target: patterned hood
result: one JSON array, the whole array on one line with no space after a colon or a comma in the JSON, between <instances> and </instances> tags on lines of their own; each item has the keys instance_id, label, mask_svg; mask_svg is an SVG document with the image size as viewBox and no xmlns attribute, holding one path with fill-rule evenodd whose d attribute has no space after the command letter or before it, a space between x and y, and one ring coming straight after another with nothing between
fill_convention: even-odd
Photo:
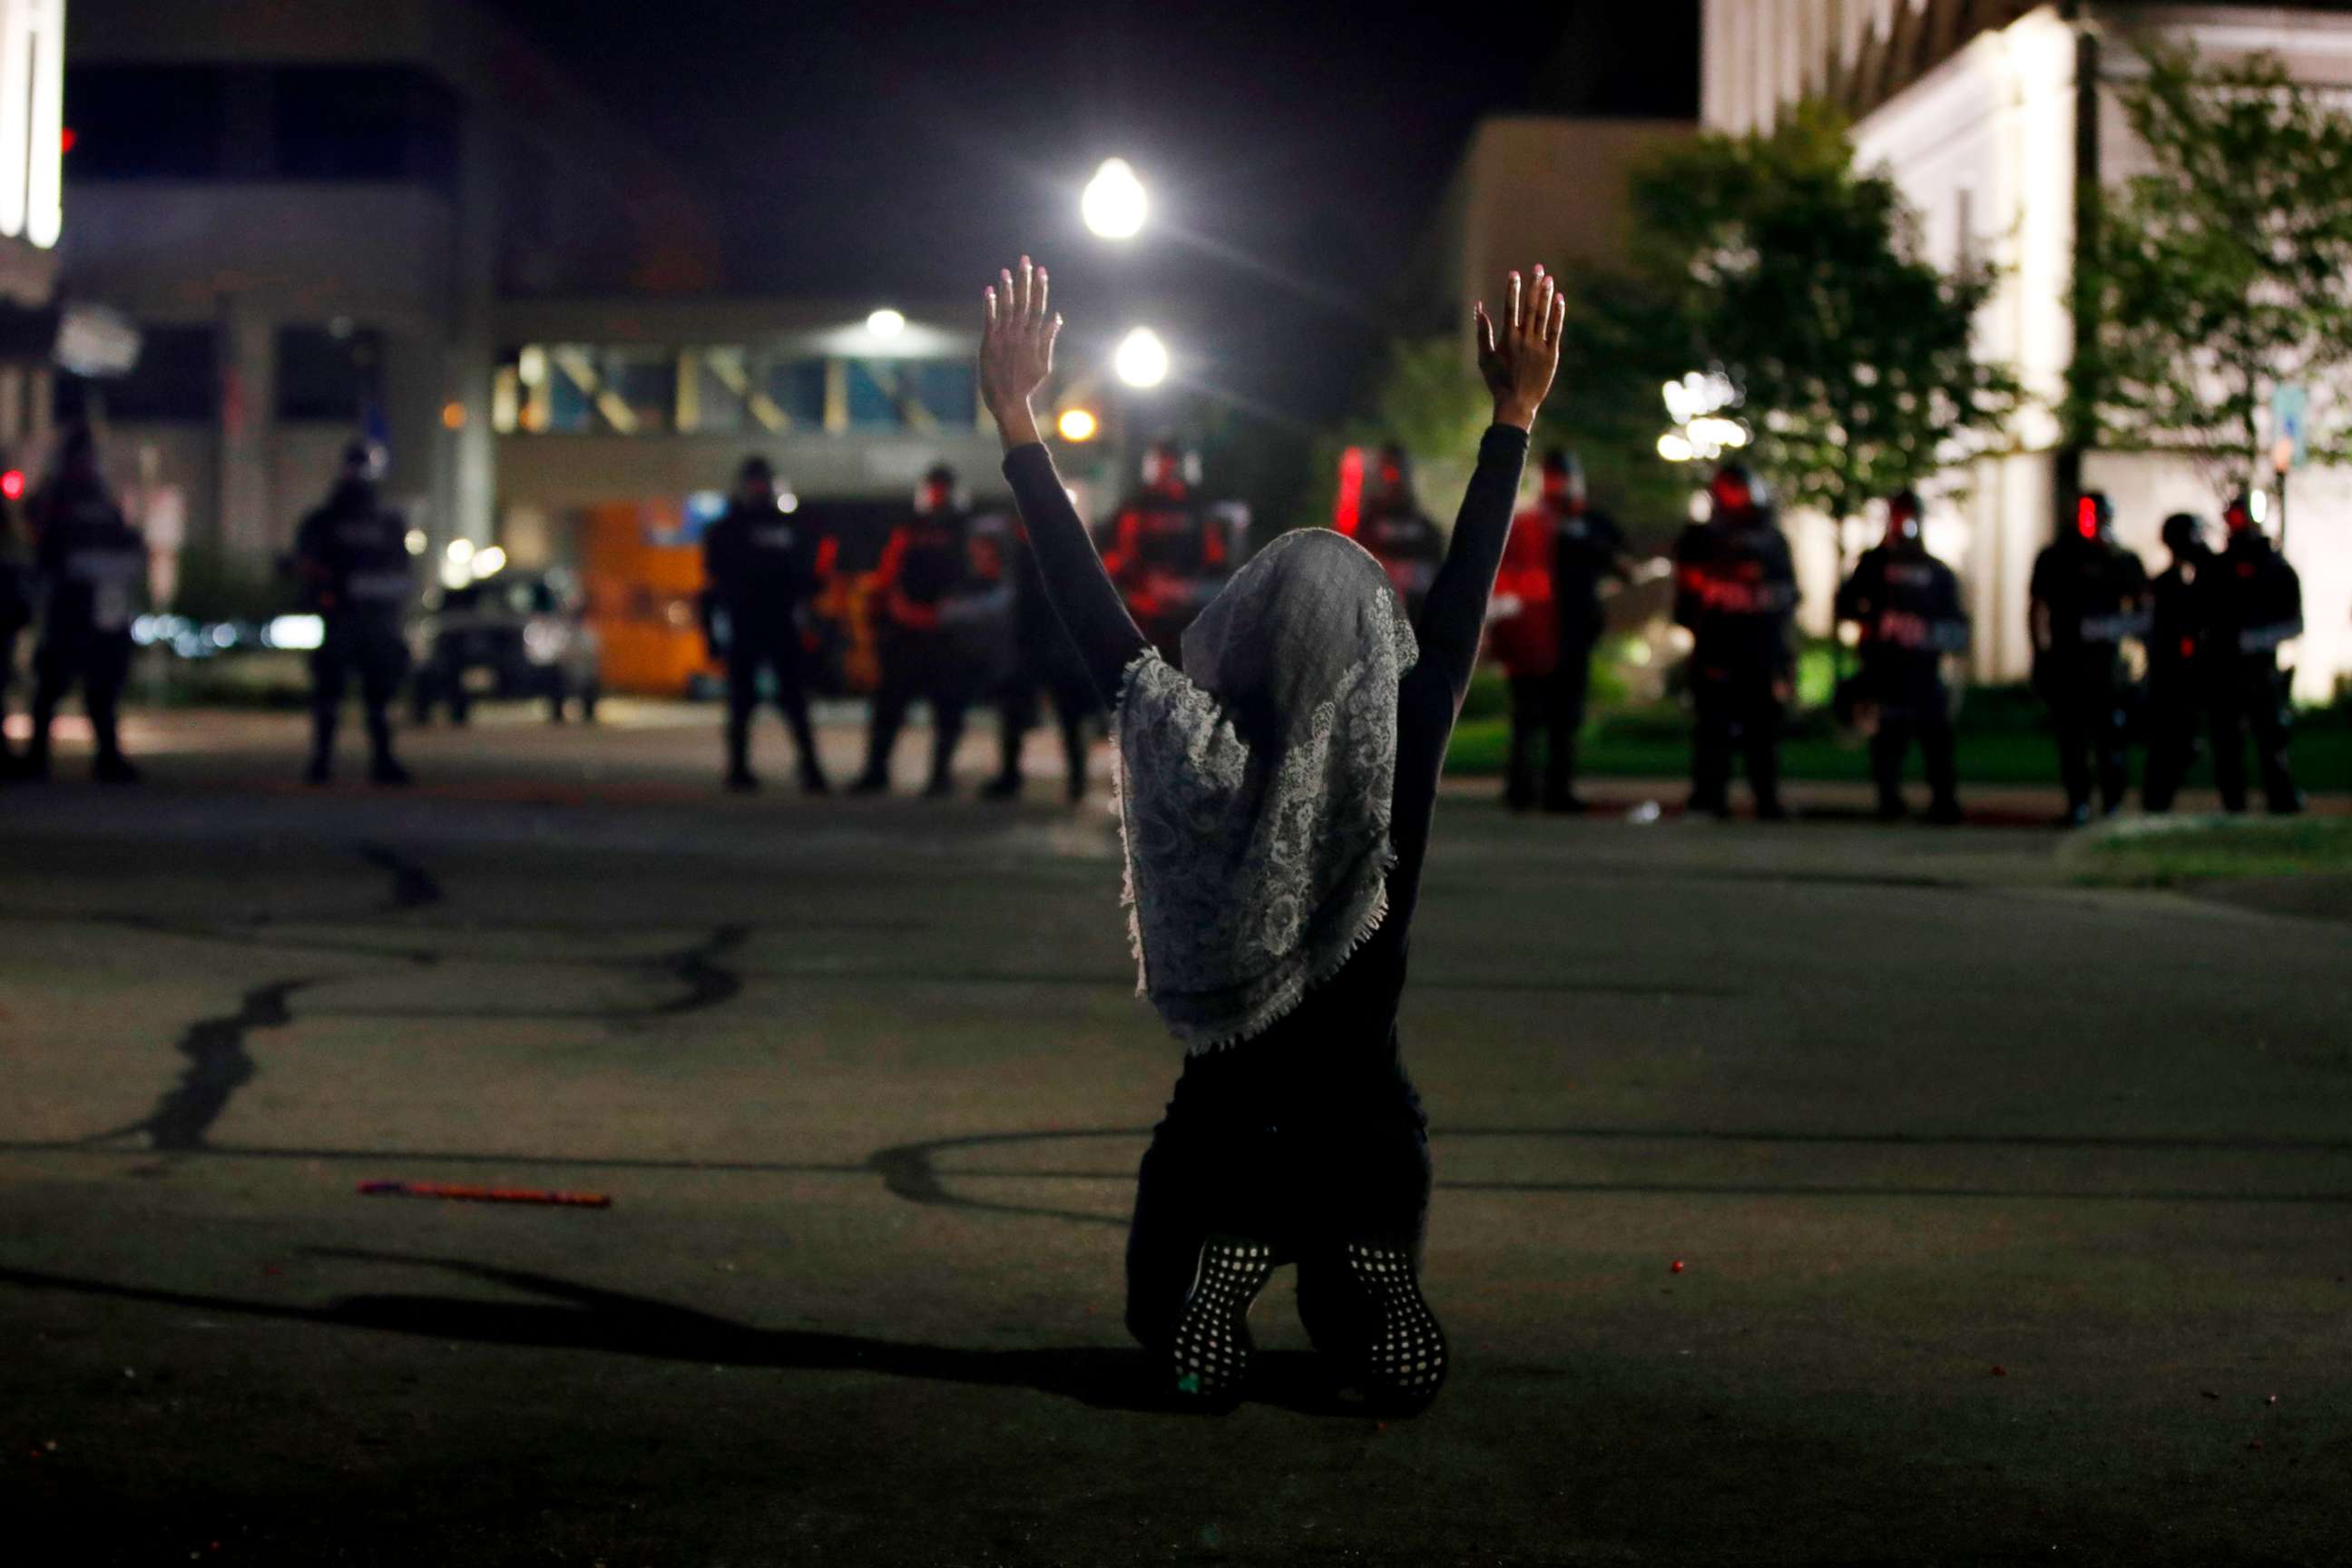
<instances>
[{"instance_id":1,"label":"patterned hood","mask_svg":"<svg viewBox=\"0 0 2352 1568\"><path fill-rule=\"evenodd\" d=\"M1318 528L1280 536L1241 571L1183 635L1181 673L1147 651L1128 668L1115 718L1131 938L1139 966L1139 987L1192 1052L1219 1049L1261 1034L1345 963L1386 915L1399 686L1418 651L1389 578L1370 553L1339 534Z\"/></svg>"}]
</instances>

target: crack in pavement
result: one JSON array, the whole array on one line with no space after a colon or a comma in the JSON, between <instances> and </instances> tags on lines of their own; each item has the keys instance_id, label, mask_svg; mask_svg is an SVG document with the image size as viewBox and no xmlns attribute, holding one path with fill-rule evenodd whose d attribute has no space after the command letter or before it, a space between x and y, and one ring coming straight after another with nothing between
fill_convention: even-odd
<instances>
[{"instance_id":1,"label":"crack in pavement","mask_svg":"<svg viewBox=\"0 0 2352 1568\"><path fill-rule=\"evenodd\" d=\"M268 982L246 991L236 1013L195 1021L184 1033L175 1047L190 1060L178 1083L164 1094L150 1115L124 1131L145 1131L155 1149L171 1152L203 1150L206 1133L241 1086L254 1077L257 1068L245 1048L246 1036L257 1029L282 1027L293 1022L288 1001L298 992L318 983L316 977L295 977Z\"/></svg>"}]
</instances>

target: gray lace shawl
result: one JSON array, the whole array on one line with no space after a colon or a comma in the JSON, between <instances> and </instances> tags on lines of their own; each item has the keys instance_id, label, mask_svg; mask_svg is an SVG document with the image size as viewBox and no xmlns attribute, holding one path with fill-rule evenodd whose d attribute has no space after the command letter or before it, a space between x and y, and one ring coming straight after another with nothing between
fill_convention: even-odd
<instances>
[{"instance_id":1,"label":"gray lace shawl","mask_svg":"<svg viewBox=\"0 0 2352 1568\"><path fill-rule=\"evenodd\" d=\"M1386 916L1400 679L1418 658L1415 641L1386 574L1360 545L1325 529L1281 536L1243 568L1184 635L1182 673L1149 650L1129 665L1115 713L1118 792L1138 987L1191 1053L1219 1049L1260 1035L1344 963Z\"/></svg>"}]
</instances>

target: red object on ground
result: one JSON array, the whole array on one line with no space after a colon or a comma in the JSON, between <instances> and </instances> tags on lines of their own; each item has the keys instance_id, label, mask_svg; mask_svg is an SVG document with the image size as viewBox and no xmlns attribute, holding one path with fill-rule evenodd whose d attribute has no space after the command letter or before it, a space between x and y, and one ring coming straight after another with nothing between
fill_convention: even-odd
<instances>
[{"instance_id":1,"label":"red object on ground","mask_svg":"<svg viewBox=\"0 0 2352 1568\"><path fill-rule=\"evenodd\" d=\"M612 1206L610 1195L594 1193L573 1193L520 1188L499 1188L431 1182L408 1182L375 1180L359 1182L356 1191L362 1195L397 1195L455 1200L602 1208Z\"/></svg>"},{"instance_id":2,"label":"red object on ground","mask_svg":"<svg viewBox=\"0 0 2352 1568\"><path fill-rule=\"evenodd\" d=\"M1677 1259L1672 1262L1670 1266L1670 1271L1675 1273L1683 1272L1685 1267L1683 1260Z\"/></svg>"}]
</instances>

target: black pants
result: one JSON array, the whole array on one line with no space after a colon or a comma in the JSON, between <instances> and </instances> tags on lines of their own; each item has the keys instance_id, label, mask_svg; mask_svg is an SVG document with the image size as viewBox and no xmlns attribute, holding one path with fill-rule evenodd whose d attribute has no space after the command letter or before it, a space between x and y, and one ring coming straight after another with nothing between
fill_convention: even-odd
<instances>
[{"instance_id":1,"label":"black pants","mask_svg":"<svg viewBox=\"0 0 2352 1568\"><path fill-rule=\"evenodd\" d=\"M790 619L763 620L739 615L730 619L727 658L728 707L726 738L730 770L738 773L749 772L750 726L759 701L759 682L763 670L772 677L775 704L790 728L796 749L800 771L804 778L823 777L803 683L804 649L797 625Z\"/></svg>"},{"instance_id":2,"label":"black pants","mask_svg":"<svg viewBox=\"0 0 2352 1568\"><path fill-rule=\"evenodd\" d=\"M373 757L379 765L391 762L393 747L388 710L409 667L410 653L396 617L371 616L337 616L327 617L322 644L311 656L313 761L323 768L331 758L341 710L352 673L358 675L366 728Z\"/></svg>"},{"instance_id":3,"label":"black pants","mask_svg":"<svg viewBox=\"0 0 2352 1568\"><path fill-rule=\"evenodd\" d=\"M2148 687L2147 750L2142 780L2142 804L2150 813L2168 811L2176 799L2179 786L2195 762L2204 727L2215 717L2211 692L2196 669L2172 669L2160 667L2151 670Z\"/></svg>"},{"instance_id":4,"label":"black pants","mask_svg":"<svg viewBox=\"0 0 2352 1568\"><path fill-rule=\"evenodd\" d=\"M11 616L5 599L0 599L0 761L5 761L10 753L5 732L8 700L15 680L17 637L25 623Z\"/></svg>"},{"instance_id":5,"label":"black pants","mask_svg":"<svg viewBox=\"0 0 2352 1568\"><path fill-rule=\"evenodd\" d=\"M2070 811L2084 810L2091 803L2095 776L2101 806L2111 813L2121 806L2127 788L2127 718L2123 683L2114 670L2112 655L2090 661L2084 666L2056 664L2046 677L2044 695L2050 705L2059 753L2061 774Z\"/></svg>"},{"instance_id":6,"label":"black pants","mask_svg":"<svg viewBox=\"0 0 2352 1568\"><path fill-rule=\"evenodd\" d=\"M2290 763L2291 715L2274 665L2269 660L2244 661L2224 671L2217 681L2213 710L2215 780L2225 809L2233 813L2246 809L2247 795L2244 736L2251 730L2268 809L2275 813L2297 810L2302 801L2293 780Z\"/></svg>"},{"instance_id":7,"label":"black pants","mask_svg":"<svg viewBox=\"0 0 2352 1568\"><path fill-rule=\"evenodd\" d=\"M1873 772L1881 814L1895 815L1903 810L1903 770L1915 742L1920 749L1931 795L1932 809L1941 816L1957 811L1956 745L1948 689L1932 661L1917 667L1907 660L1889 659L1875 666L1864 663L1864 686L1878 705L1878 726L1869 743Z\"/></svg>"},{"instance_id":8,"label":"black pants","mask_svg":"<svg viewBox=\"0 0 2352 1568\"><path fill-rule=\"evenodd\" d=\"M1514 808L1524 809L1538 802L1538 749L1542 750L1540 801L1548 807L1561 807L1573 799L1578 740L1585 715L1591 676L1591 646L1570 642L1562 647L1559 668L1549 675L1510 677L1510 739L1506 800Z\"/></svg>"},{"instance_id":9,"label":"black pants","mask_svg":"<svg viewBox=\"0 0 2352 1568\"><path fill-rule=\"evenodd\" d=\"M56 710L68 692L79 684L93 732L98 760L121 759L118 720L121 696L128 678L133 645L127 631L102 631L84 626L65 625L48 627L36 653L31 755L37 766L46 766L50 751L50 731Z\"/></svg>"},{"instance_id":10,"label":"black pants","mask_svg":"<svg viewBox=\"0 0 2352 1568\"><path fill-rule=\"evenodd\" d=\"M1419 1268L1433 1181L1424 1120L1412 1081L1396 1061L1354 1069L1299 1061L1297 1050L1254 1050L1247 1045L1190 1058L1141 1163L1127 1253L1127 1327L1146 1346L1162 1344L1181 1312L1203 1243L1217 1234L1244 1237L1271 1244L1278 1259L1299 1264L1300 1314L1318 1343L1330 1343L1329 1314L1317 1311L1344 1247L1350 1240L1408 1247Z\"/></svg>"},{"instance_id":11,"label":"black pants","mask_svg":"<svg viewBox=\"0 0 2352 1568\"><path fill-rule=\"evenodd\" d=\"M1017 784L1021 776L1021 755L1025 736L1035 724L1041 692L1052 707L1060 730L1066 759L1068 797L1074 801L1083 797L1087 780L1087 721L1099 705L1083 674L1074 680L1055 672L1044 672L1026 662L1000 690L1001 780Z\"/></svg>"},{"instance_id":12,"label":"black pants","mask_svg":"<svg viewBox=\"0 0 2352 1568\"><path fill-rule=\"evenodd\" d=\"M1697 671L1693 687L1696 719L1694 736L1691 810L1723 815L1728 812L1728 788L1735 751L1744 759L1748 784L1760 813L1770 815L1780 812L1778 744L1784 720L1784 706L1775 691L1773 674L1769 670Z\"/></svg>"},{"instance_id":13,"label":"black pants","mask_svg":"<svg viewBox=\"0 0 2352 1568\"><path fill-rule=\"evenodd\" d=\"M919 699L929 703L934 729L929 784L935 788L946 787L972 695L940 636L926 633L886 637L882 651L882 679L872 701L871 724L864 780L870 784L887 783L889 761L911 705Z\"/></svg>"}]
</instances>

